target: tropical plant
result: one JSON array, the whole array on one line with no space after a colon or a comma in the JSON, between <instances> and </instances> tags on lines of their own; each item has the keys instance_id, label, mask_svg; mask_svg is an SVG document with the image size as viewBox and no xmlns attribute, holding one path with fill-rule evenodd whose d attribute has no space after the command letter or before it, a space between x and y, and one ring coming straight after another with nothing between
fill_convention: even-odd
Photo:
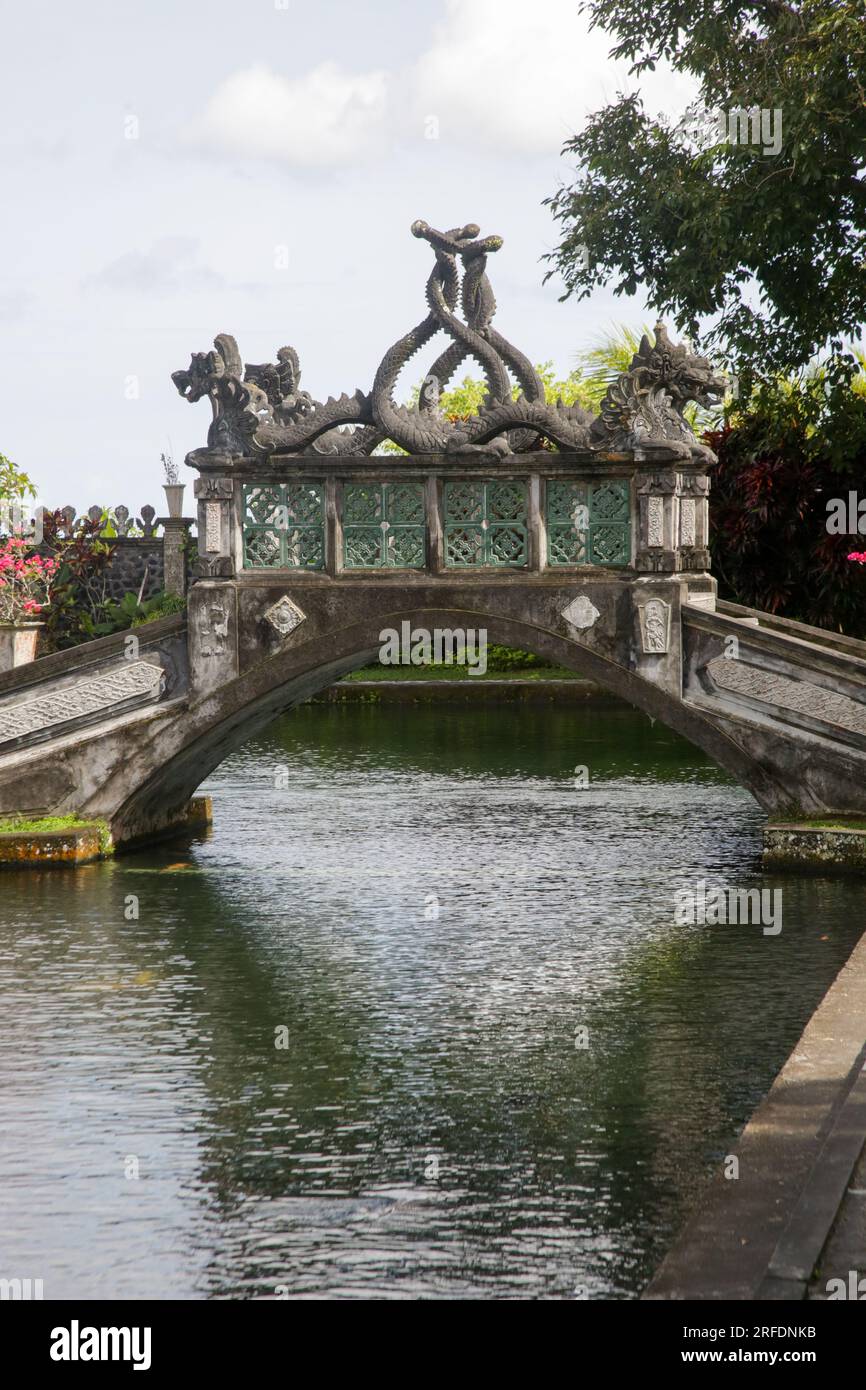
<instances>
[{"instance_id":1,"label":"tropical plant","mask_svg":"<svg viewBox=\"0 0 866 1390\"><path fill-rule=\"evenodd\" d=\"M56 563L49 604L44 613L46 646L55 650L66 648L90 639L109 599L108 566L114 551L113 545L102 536L102 519L93 520L88 517L78 518L70 530L62 510L43 513L43 549Z\"/></svg>"},{"instance_id":2,"label":"tropical plant","mask_svg":"<svg viewBox=\"0 0 866 1390\"><path fill-rule=\"evenodd\" d=\"M850 531L827 524L840 509L849 512L849 494L860 497L866 472L866 375L862 370L849 386L823 367L788 377L778 377L755 386L749 397L730 406L725 425L703 436L720 460L712 475L710 547L721 596L805 622L866 637L866 571L848 558L857 550ZM853 521L866 532L866 516Z\"/></svg>"},{"instance_id":3,"label":"tropical plant","mask_svg":"<svg viewBox=\"0 0 866 1390\"><path fill-rule=\"evenodd\" d=\"M92 636L101 636L139 626L184 611L186 604L185 598L161 591L145 601L139 594L127 592L118 600L110 600L104 605L102 618L92 626Z\"/></svg>"}]
</instances>

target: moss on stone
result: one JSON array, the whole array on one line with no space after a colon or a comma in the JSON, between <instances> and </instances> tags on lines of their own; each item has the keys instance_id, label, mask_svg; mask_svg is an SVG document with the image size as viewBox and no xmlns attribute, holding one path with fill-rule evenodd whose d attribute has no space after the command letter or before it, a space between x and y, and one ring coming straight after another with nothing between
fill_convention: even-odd
<instances>
[{"instance_id":1,"label":"moss on stone","mask_svg":"<svg viewBox=\"0 0 866 1390\"><path fill-rule=\"evenodd\" d=\"M99 833L100 851L105 856L113 855L114 851L110 829L107 821L100 819L83 818L75 815L35 818L29 818L22 816L15 816L0 820L0 834L14 834L19 835L53 833L76 830L97 829Z\"/></svg>"}]
</instances>

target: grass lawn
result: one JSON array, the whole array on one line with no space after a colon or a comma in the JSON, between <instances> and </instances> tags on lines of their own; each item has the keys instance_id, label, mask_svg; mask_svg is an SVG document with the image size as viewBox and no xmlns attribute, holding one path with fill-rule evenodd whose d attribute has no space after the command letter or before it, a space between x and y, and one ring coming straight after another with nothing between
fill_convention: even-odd
<instances>
[{"instance_id":1,"label":"grass lawn","mask_svg":"<svg viewBox=\"0 0 866 1390\"><path fill-rule=\"evenodd\" d=\"M470 668L461 665L429 664L421 666L403 665L390 666L376 664L358 670L343 679L345 683L361 681L462 681L482 682L486 680L535 681L579 679L573 671L554 666L533 666L503 669L489 669L482 675L470 675Z\"/></svg>"}]
</instances>

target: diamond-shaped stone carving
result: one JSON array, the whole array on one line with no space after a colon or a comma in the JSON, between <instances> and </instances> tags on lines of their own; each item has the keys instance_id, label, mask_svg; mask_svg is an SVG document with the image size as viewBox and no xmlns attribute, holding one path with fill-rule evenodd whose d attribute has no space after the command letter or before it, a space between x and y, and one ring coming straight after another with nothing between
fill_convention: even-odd
<instances>
[{"instance_id":1,"label":"diamond-shaped stone carving","mask_svg":"<svg viewBox=\"0 0 866 1390\"><path fill-rule=\"evenodd\" d=\"M306 618L306 614L285 594L270 608L265 612L264 617L272 626L281 637L288 637Z\"/></svg>"},{"instance_id":2,"label":"diamond-shaped stone carving","mask_svg":"<svg viewBox=\"0 0 866 1390\"><path fill-rule=\"evenodd\" d=\"M562 611L562 615L569 625L579 630L585 630L591 628L600 616L600 612L586 595L581 595L569 603Z\"/></svg>"}]
</instances>

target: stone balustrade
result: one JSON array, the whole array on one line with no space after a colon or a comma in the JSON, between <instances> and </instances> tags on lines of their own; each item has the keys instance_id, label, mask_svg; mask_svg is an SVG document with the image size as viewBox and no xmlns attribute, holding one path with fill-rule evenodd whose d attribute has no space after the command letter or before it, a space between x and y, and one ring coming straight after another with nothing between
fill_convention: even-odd
<instances>
[{"instance_id":1,"label":"stone balustrade","mask_svg":"<svg viewBox=\"0 0 866 1390\"><path fill-rule=\"evenodd\" d=\"M199 576L215 578L258 571L302 571L333 576L394 571L445 574L461 571L530 572L599 569L641 574L708 570L708 474L701 462L654 458L651 466L632 457L581 457L543 450L497 462L485 459L470 467L465 458L390 456L282 460L266 465L198 458L202 476L195 484L198 501Z\"/></svg>"}]
</instances>

